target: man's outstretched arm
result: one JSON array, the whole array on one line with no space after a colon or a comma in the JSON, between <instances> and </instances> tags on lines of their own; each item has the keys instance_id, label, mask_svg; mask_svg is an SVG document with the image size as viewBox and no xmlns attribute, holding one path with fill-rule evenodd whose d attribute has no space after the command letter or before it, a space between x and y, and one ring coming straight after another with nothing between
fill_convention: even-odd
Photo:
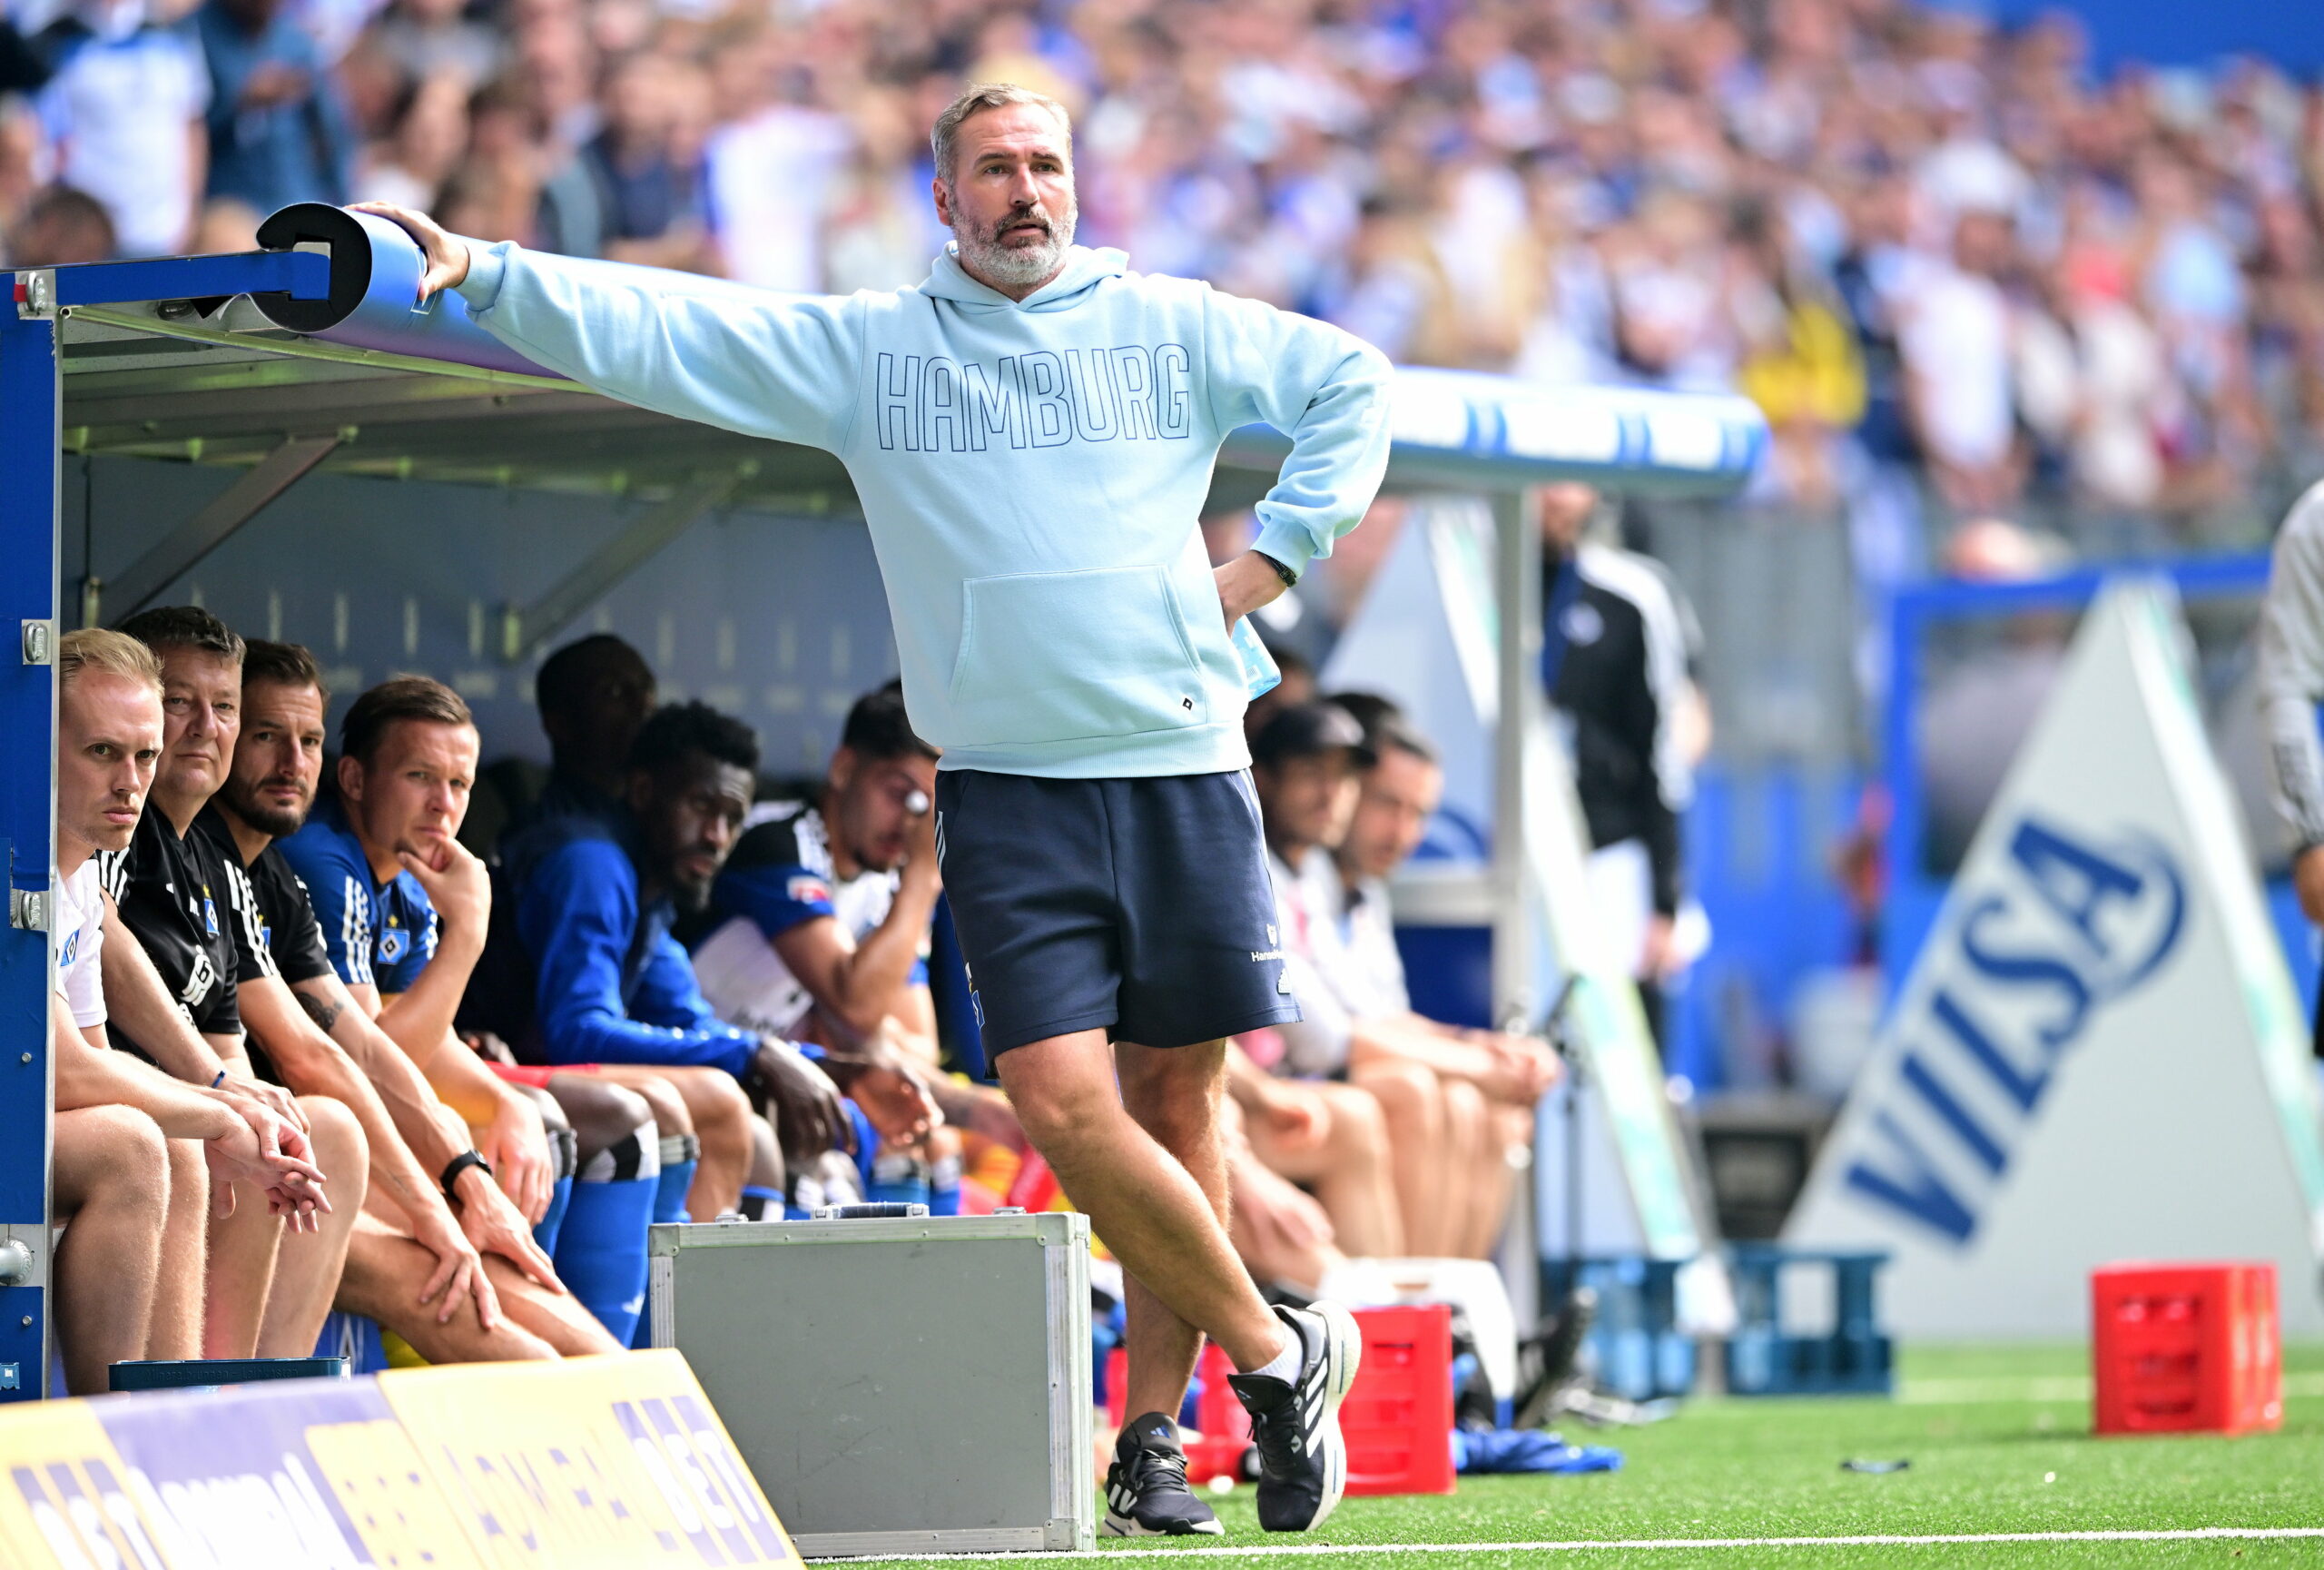
<instances>
[{"instance_id":1,"label":"man's outstretched arm","mask_svg":"<svg viewBox=\"0 0 2324 1570\"><path fill-rule=\"evenodd\" d=\"M529 252L509 242L487 244L451 234L424 214L381 202L356 208L389 219L409 232L426 255L422 297L446 287L458 290L479 326L527 357L592 389L638 406L746 434L836 450L843 444L855 408L862 357L857 315L848 301L765 292L763 301L738 301L734 292L689 293L669 275Z\"/></svg>"}]
</instances>

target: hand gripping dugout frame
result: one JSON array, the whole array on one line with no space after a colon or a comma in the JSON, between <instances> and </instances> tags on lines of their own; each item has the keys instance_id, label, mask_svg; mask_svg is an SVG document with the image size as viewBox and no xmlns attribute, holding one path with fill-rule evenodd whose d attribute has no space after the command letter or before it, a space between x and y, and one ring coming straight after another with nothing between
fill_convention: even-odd
<instances>
[{"instance_id":1,"label":"hand gripping dugout frame","mask_svg":"<svg viewBox=\"0 0 2324 1570\"><path fill-rule=\"evenodd\" d=\"M257 233L261 247L270 251L305 249L325 252L330 261L330 289L323 300L294 300L285 293L251 295L251 302L271 323L303 335L347 346L506 372L562 379L562 373L526 358L477 325L458 293L444 290L423 303L417 299L425 258L409 234L389 219L320 203L300 203L280 209L263 221ZM781 292L699 274L600 260L565 258L565 267L602 276L606 283L647 287L661 294L729 300L739 305L762 306Z\"/></svg>"},{"instance_id":2,"label":"hand gripping dugout frame","mask_svg":"<svg viewBox=\"0 0 2324 1570\"><path fill-rule=\"evenodd\" d=\"M469 317L465 301L449 290L422 303L417 298L425 262L416 243L392 221L322 203L300 203L279 210L263 221L257 233L261 247L270 251L320 250L330 262L330 290L323 300L295 300L286 293L251 295L252 305L272 324L301 334L362 349L450 361L485 369L540 376L557 375L496 341Z\"/></svg>"}]
</instances>

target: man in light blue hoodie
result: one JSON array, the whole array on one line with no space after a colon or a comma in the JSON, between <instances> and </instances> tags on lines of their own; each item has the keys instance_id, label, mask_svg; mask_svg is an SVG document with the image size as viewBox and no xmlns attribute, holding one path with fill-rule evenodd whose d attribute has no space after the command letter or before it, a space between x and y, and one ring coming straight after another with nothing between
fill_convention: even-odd
<instances>
[{"instance_id":1,"label":"man in light blue hoodie","mask_svg":"<svg viewBox=\"0 0 2324 1570\"><path fill-rule=\"evenodd\" d=\"M934 126L936 211L956 237L920 286L842 300L770 296L762 306L655 275L460 240L418 214L383 207L427 252L424 290L456 288L480 325L532 360L617 399L741 432L832 450L849 466L884 576L912 728L940 748L938 853L998 1072L1029 1135L1130 1274L1128 1422L1108 1477L1107 1530L1122 1535L1221 1530L1190 1488L1174 1422L1204 1333L1232 1358L1263 1463L1257 1513L1268 1530L1311 1530L1336 1506L1347 1471L1335 1414L1361 1351L1353 1318L1336 1305L1270 1310L1236 1259L1226 1235L1226 1171L1216 1123L1227 1035L1297 1017L1287 993L1241 721L1246 689L1229 629L1284 590L1366 511L1387 460L1389 365L1341 331L1187 281L1130 272L1120 252L1077 247L1069 122L1056 103L1019 87L980 86L958 98ZM1261 421L1291 435L1293 449L1258 513L1256 548L1213 572L1196 528L1218 446L1230 430Z\"/></svg>"}]
</instances>

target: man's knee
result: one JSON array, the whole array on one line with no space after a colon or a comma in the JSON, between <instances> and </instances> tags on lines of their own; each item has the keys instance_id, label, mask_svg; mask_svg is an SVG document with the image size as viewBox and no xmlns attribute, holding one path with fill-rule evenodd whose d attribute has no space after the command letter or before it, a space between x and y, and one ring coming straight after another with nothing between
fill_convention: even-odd
<instances>
[{"instance_id":1,"label":"man's knee","mask_svg":"<svg viewBox=\"0 0 2324 1570\"><path fill-rule=\"evenodd\" d=\"M733 1075L714 1071L682 1071L682 1076L667 1081L677 1091L692 1121L693 1131L706 1139L732 1138L738 1140L745 1137L753 1109L748 1093Z\"/></svg>"},{"instance_id":2,"label":"man's knee","mask_svg":"<svg viewBox=\"0 0 2324 1570\"><path fill-rule=\"evenodd\" d=\"M1457 1137L1473 1146L1482 1143L1491 1117L1490 1106L1482 1091L1472 1082L1462 1080L1447 1080L1441 1085L1446 1127Z\"/></svg>"},{"instance_id":3,"label":"man's knee","mask_svg":"<svg viewBox=\"0 0 2324 1570\"><path fill-rule=\"evenodd\" d=\"M714 1120L740 1127L751 1117L753 1109L748 1096L740 1082L723 1073L700 1075L695 1115L699 1123Z\"/></svg>"},{"instance_id":4,"label":"man's knee","mask_svg":"<svg viewBox=\"0 0 2324 1570\"><path fill-rule=\"evenodd\" d=\"M1126 1116L1121 1091L1117 1086L1111 1052L1101 1050L1075 1050L1056 1042L1043 1042L1005 1052L997 1061L1000 1078L1029 1140L1054 1163L1059 1150L1070 1150L1093 1140L1110 1140L1118 1133L1118 1123Z\"/></svg>"},{"instance_id":5,"label":"man's knee","mask_svg":"<svg viewBox=\"0 0 2324 1570\"><path fill-rule=\"evenodd\" d=\"M588 1076L559 1075L551 1083L576 1136L579 1158L584 1163L653 1121L653 1108L645 1097L629 1088Z\"/></svg>"},{"instance_id":6,"label":"man's knee","mask_svg":"<svg viewBox=\"0 0 2324 1570\"><path fill-rule=\"evenodd\" d=\"M324 1172L334 1213L344 1211L350 1216L361 1208L369 1192L369 1140L359 1120L343 1102L327 1096L302 1096L295 1099L308 1123L308 1137L314 1153L315 1164Z\"/></svg>"},{"instance_id":7,"label":"man's knee","mask_svg":"<svg viewBox=\"0 0 2324 1570\"><path fill-rule=\"evenodd\" d=\"M102 1198L109 1206L151 1212L157 1228L168 1204L170 1142L152 1118L132 1107L112 1103L60 1113L54 1127L60 1201L78 1207Z\"/></svg>"},{"instance_id":8,"label":"man's knee","mask_svg":"<svg viewBox=\"0 0 2324 1570\"><path fill-rule=\"evenodd\" d=\"M694 1124L679 1089L668 1081L655 1078L643 1080L625 1087L645 1101L660 1134L664 1137L694 1132Z\"/></svg>"},{"instance_id":9,"label":"man's knee","mask_svg":"<svg viewBox=\"0 0 2324 1570\"><path fill-rule=\"evenodd\" d=\"M1357 1081L1391 1119L1434 1119L1441 1116L1446 1083L1432 1070L1419 1062L1391 1061L1367 1065Z\"/></svg>"},{"instance_id":10,"label":"man's knee","mask_svg":"<svg viewBox=\"0 0 2324 1570\"><path fill-rule=\"evenodd\" d=\"M561 1105L547 1089L519 1084L511 1087L533 1106L541 1118L546 1131L570 1132L570 1124Z\"/></svg>"},{"instance_id":11,"label":"man's knee","mask_svg":"<svg viewBox=\"0 0 2324 1570\"><path fill-rule=\"evenodd\" d=\"M1124 1045L1116 1050L1120 1101L1140 1122L1150 1129L1177 1126L1206 1127L1215 1123L1225 1081L1225 1043L1210 1042L1172 1049Z\"/></svg>"},{"instance_id":12,"label":"man's knee","mask_svg":"<svg viewBox=\"0 0 2324 1570\"><path fill-rule=\"evenodd\" d=\"M1368 1161L1384 1160L1390 1151L1390 1138L1387 1117L1381 1101L1368 1091L1354 1087L1334 1087L1342 1092L1330 1097L1334 1142L1344 1157Z\"/></svg>"},{"instance_id":13,"label":"man's knee","mask_svg":"<svg viewBox=\"0 0 2324 1570\"><path fill-rule=\"evenodd\" d=\"M343 1102L327 1096L299 1096L296 1101L309 1126L309 1138L329 1180L342 1185L350 1179L359 1179L369 1166L369 1140L359 1121Z\"/></svg>"}]
</instances>

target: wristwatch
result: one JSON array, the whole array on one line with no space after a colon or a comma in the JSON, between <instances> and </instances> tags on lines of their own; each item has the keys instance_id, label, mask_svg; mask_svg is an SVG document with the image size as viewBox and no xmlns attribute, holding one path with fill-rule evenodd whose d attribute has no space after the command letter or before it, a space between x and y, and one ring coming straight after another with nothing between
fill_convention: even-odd
<instances>
[{"instance_id":1,"label":"wristwatch","mask_svg":"<svg viewBox=\"0 0 2324 1570\"><path fill-rule=\"evenodd\" d=\"M1295 588L1299 580L1299 574L1285 563L1262 551L1254 550L1252 553L1269 565L1274 570L1286 588Z\"/></svg>"},{"instance_id":2,"label":"wristwatch","mask_svg":"<svg viewBox=\"0 0 2324 1570\"><path fill-rule=\"evenodd\" d=\"M447 1203L458 1203L454 1186L460 1175L471 1168L481 1169L488 1178L492 1175L492 1168L478 1150L471 1149L454 1157L446 1166L439 1180Z\"/></svg>"}]
</instances>

